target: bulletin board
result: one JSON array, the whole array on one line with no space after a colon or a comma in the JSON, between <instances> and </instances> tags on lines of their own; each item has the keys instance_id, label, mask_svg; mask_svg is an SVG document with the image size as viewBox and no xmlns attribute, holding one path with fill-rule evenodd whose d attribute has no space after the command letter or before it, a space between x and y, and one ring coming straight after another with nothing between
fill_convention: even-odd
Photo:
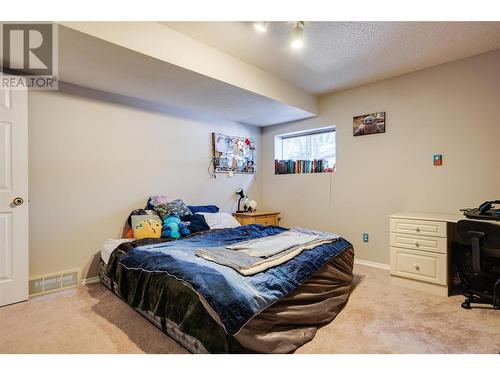
<instances>
[{"instance_id":1,"label":"bulletin board","mask_svg":"<svg viewBox=\"0 0 500 375\"><path fill-rule=\"evenodd\" d=\"M234 136L229 136L217 133L212 133L213 159L215 173L227 173L229 172L245 174L253 174L256 170L255 157L256 153L255 148L255 143L254 138Z\"/></svg>"}]
</instances>

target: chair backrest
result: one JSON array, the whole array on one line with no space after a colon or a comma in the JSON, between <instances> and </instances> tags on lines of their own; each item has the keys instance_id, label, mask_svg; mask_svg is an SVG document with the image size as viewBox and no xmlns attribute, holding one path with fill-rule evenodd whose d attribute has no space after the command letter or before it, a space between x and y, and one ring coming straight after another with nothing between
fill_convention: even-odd
<instances>
[{"instance_id":1,"label":"chair backrest","mask_svg":"<svg viewBox=\"0 0 500 375\"><path fill-rule=\"evenodd\" d=\"M481 250L491 250L487 252L491 256L500 257L500 224L491 223L486 221L483 222L474 220L459 220L456 227L457 241L465 245L471 245L474 238L480 238Z\"/></svg>"}]
</instances>

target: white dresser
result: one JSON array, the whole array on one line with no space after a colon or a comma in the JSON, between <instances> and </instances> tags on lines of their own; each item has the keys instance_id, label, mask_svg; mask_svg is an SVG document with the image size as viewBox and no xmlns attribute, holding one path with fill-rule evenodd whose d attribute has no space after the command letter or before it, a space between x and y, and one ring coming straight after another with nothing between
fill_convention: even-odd
<instances>
[{"instance_id":1,"label":"white dresser","mask_svg":"<svg viewBox=\"0 0 500 375\"><path fill-rule=\"evenodd\" d=\"M450 284L450 277L449 270L451 241L454 235L456 222L465 218L458 214L446 214L424 213L404 212L390 215L390 251L391 283L443 296L448 296Z\"/></svg>"}]
</instances>

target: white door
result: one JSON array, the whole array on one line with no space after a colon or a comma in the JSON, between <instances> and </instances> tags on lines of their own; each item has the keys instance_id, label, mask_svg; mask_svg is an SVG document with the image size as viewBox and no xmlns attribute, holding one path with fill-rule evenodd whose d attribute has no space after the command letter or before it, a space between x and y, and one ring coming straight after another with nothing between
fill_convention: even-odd
<instances>
[{"instance_id":1,"label":"white door","mask_svg":"<svg viewBox=\"0 0 500 375\"><path fill-rule=\"evenodd\" d=\"M26 300L28 296L28 192L28 132L27 91L0 89L0 306Z\"/></svg>"}]
</instances>

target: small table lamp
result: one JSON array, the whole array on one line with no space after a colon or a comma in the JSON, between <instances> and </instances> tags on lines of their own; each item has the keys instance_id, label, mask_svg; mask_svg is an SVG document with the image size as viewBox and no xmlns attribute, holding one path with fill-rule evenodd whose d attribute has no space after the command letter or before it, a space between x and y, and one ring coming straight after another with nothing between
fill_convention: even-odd
<instances>
[{"instance_id":1,"label":"small table lamp","mask_svg":"<svg viewBox=\"0 0 500 375\"><path fill-rule=\"evenodd\" d=\"M238 208L237 212L239 213L244 212L243 210L242 212L240 206L242 198L244 198L244 193L242 188L238 188L234 193L240 197L238 201Z\"/></svg>"}]
</instances>

